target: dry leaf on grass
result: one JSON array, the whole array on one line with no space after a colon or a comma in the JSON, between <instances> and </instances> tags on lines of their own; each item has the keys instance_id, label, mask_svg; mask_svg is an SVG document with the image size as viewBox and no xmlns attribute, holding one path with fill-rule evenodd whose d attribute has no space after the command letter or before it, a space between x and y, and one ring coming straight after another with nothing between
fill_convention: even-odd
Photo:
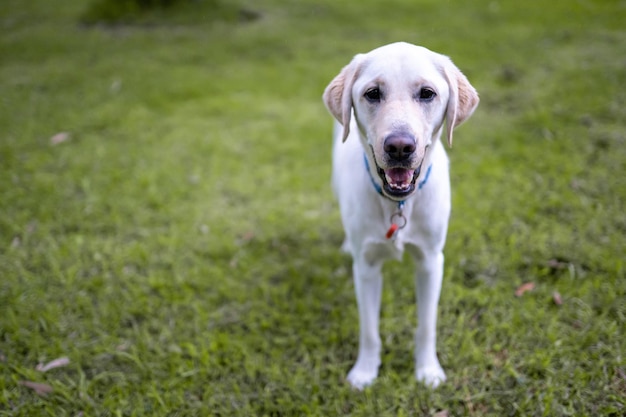
<instances>
[{"instance_id":1,"label":"dry leaf on grass","mask_svg":"<svg viewBox=\"0 0 626 417\"><path fill-rule=\"evenodd\" d=\"M434 416L431 417L448 417L449 415L449 414L448 410L441 410L443 411L439 411L432 415Z\"/></svg>"},{"instance_id":2,"label":"dry leaf on grass","mask_svg":"<svg viewBox=\"0 0 626 417\"><path fill-rule=\"evenodd\" d=\"M36 370L42 372L47 372L48 370L60 367L67 366L70 362L68 358L66 357L61 357L49 362L46 364L41 364L41 363L36 366Z\"/></svg>"},{"instance_id":3,"label":"dry leaf on grass","mask_svg":"<svg viewBox=\"0 0 626 417\"><path fill-rule=\"evenodd\" d=\"M53 145L57 145L67 141L70 139L70 133L66 132L59 132L51 137L49 142Z\"/></svg>"},{"instance_id":4,"label":"dry leaf on grass","mask_svg":"<svg viewBox=\"0 0 626 417\"><path fill-rule=\"evenodd\" d=\"M528 282L521 285L516 289L515 294L516 297L520 297L525 293L529 291L532 291L535 287L535 283L533 282Z\"/></svg>"},{"instance_id":5,"label":"dry leaf on grass","mask_svg":"<svg viewBox=\"0 0 626 417\"><path fill-rule=\"evenodd\" d=\"M50 393L53 392L53 387L47 384L28 381L18 381L19 384L35 391L35 393L41 396L45 396Z\"/></svg>"},{"instance_id":6,"label":"dry leaf on grass","mask_svg":"<svg viewBox=\"0 0 626 417\"><path fill-rule=\"evenodd\" d=\"M569 268L570 264L570 263L563 260L553 258L547 261L547 266L552 269L557 270L561 270Z\"/></svg>"},{"instance_id":7,"label":"dry leaf on grass","mask_svg":"<svg viewBox=\"0 0 626 417\"><path fill-rule=\"evenodd\" d=\"M127 341L123 341L122 343L116 346L116 350L119 351L127 351L131 346L131 344Z\"/></svg>"},{"instance_id":8,"label":"dry leaf on grass","mask_svg":"<svg viewBox=\"0 0 626 417\"><path fill-rule=\"evenodd\" d=\"M562 305L563 303L562 298L559 292L558 291L554 291L552 295L553 297L553 302L558 306Z\"/></svg>"}]
</instances>

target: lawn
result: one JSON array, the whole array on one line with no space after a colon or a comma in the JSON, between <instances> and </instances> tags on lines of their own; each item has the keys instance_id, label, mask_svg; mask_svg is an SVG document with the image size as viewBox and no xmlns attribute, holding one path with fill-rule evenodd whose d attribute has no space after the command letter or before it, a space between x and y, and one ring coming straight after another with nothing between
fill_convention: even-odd
<instances>
[{"instance_id":1,"label":"lawn","mask_svg":"<svg viewBox=\"0 0 626 417\"><path fill-rule=\"evenodd\" d=\"M626 276L626 1L618 0L504 2L500 1L250 0L197 1L108 24L83 22L87 1L74 0L58 2L3 0L0 10L0 416L621 416L626 414ZM413 381L412 337L416 322L411 264L387 264L381 323L384 362L376 384L359 393L343 380L356 356L358 332L350 259L339 251L343 236L337 207L330 190L331 118L320 99L323 89L353 55L396 40L410 41L451 56L482 96L477 113L455 133L455 147L450 150L453 202L438 326L438 352L449 381L433 391Z\"/></svg>"}]
</instances>

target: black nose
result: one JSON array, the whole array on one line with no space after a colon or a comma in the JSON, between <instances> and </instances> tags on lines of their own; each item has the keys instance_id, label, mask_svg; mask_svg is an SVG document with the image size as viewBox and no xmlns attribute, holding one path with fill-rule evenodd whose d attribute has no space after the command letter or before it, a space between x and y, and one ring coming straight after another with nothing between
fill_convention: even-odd
<instances>
[{"instance_id":1,"label":"black nose","mask_svg":"<svg viewBox=\"0 0 626 417\"><path fill-rule=\"evenodd\" d=\"M416 144L415 140L411 135L399 134L392 134L387 137L384 142L384 151L390 158L399 161L404 161L410 158L416 149Z\"/></svg>"}]
</instances>

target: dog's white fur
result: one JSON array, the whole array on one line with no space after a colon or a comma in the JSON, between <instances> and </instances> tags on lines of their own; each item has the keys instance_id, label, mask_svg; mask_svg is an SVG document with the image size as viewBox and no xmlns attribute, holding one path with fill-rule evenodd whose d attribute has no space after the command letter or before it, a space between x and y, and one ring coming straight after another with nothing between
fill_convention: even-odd
<instances>
[{"instance_id":1,"label":"dog's white fur","mask_svg":"<svg viewBox=\"0 0 626 417\"><path fill-rule=\"evenodd\" d=\"M381 267L387 258L400 259L405 248L416 261L416 285L419 322L415 337L416 379L434 388L446 379L436 353L436 332L437 308L442 281L444 258L443 252L450 210L450 190L447 155L439 139L444 129L450 146L454 128L471 116L479 101L476 91L450 59L425 48L405 43L394 43L357 56L336 76L322 95L326 106L336 119L333 149L333 188L340 206L341 216L346 235L344 249L353 256L353 273L359 314L360 330L358 357L347 378L351 385L360 389L372 383L377 376L380 363L379 317L382 285ZM397 195L378 173L399 165L386 151L385 140L395 135L413 139L415 148L402 166L420 173L406 195ZM390 218L398 209L398 200L405 200L404 215L407 220L406 227L397 232L394 239L386 239L385 234L391 223ZM365 94L374 88L378 89L380 100L368 98ZM418 186L426 177L429 165L432 170L422 188ZM420 92L425 89L435 92L434 98ZM381 188L384 195L380 195L372 184L372 180ZM370 172L365 169L364 154L367 159Z\"/></svg>"}]
</instances>

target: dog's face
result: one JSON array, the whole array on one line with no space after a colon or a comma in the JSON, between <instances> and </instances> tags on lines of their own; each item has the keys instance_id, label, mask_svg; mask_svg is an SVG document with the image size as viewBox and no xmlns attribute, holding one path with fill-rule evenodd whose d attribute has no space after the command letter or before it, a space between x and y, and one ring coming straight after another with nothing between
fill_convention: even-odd
<instances>
[{"instance_id":1,"label":"dog's face","mask_svg":"<svg viewBox=\"0 0 626 417\"><path fill-rule=\"evenodd\" d=\"M369 162L372 176L379 179L382 191L390 198L400 200L407 198L416 190L416 182L428 153L429 148L440 136L446 119L448 141L451 145L453 128L469 117L478 103L477 93L464 76L447 57L417 46L404 43L396 43L376 49L366 54L357 55L328 86L324 94L324 99L330 111L344 127L344 140L348 137L351 116L353 112L362 144Z\"/></svg>"}]
</instances>

